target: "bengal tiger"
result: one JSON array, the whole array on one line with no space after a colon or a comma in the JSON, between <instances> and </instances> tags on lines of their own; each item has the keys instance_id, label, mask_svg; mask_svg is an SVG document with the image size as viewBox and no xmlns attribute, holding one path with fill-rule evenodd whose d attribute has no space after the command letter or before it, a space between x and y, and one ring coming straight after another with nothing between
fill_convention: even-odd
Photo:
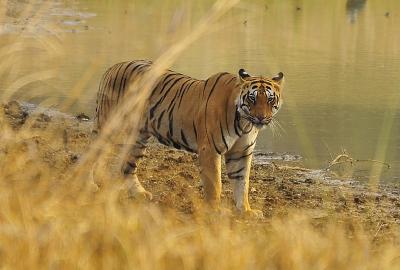
<instances>
[{"instance_id":1,"label":"bengal tiger","mask_svg":"<svg viewBox=\"0 0 400 270\"><path fill-rule=\"evenodd\" d=\"M249 178L252 156L259 130L267 126L281 107L284 76L282 72L271 78L260 76L250 76L244 69L240 69L237 75L225 72L215 74L204 80L197 79L169 70L165 71L160 77L152 90L146 107L141 118L139 134L126 159L123 164L122 171L123 177L127 179L135 194L151 199L152 195L142 187L137 177L137 164L139 159L143 157L148 140L152 135L162 144L195 153L199 156L200 175L204 188L205 198L212 206L218 206L222 189L221 178L221 156L225 158L227 176L233 184L234 201L237 209L243 213L262 215L261 211L251 209L248 198L249 188ZM127 89L137 78L151 67L152 61L139 60L128 62L118 63L107 70L102 78L97 96L96 119L98 130L103 125L111 111L117 107Z\"/></svg>"}]
</instances>

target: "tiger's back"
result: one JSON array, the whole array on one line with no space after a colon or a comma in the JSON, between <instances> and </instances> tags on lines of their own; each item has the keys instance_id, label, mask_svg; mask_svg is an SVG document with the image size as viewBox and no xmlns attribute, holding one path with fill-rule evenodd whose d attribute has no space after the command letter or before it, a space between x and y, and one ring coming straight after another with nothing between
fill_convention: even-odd
<instances>
[{"instance_id":1,"label":"tiger's back","mask_svg":"<svg viewBox=\"0 0 400 270\"><path fill-rule=\"evenodd\" d=\"M131 80L136 77L150 67L151 63L152 62L141 60L137 61L122 62L117 64L110 67L104 74L101 79L97 96L96 105L96 124L98 129L101 129L108 117L111 113L116 107L123 97L128 87Z\"/></svg>"},{"instance_id":2,"label":"tiger's back","mask_svg":"<svg viewBox=\"0 0 400 270\"><path fill-rule=\"evenodd\" d=\"M197 152L197 139L199 129L204 129L200 123L202 117L208 118L202 112L211 107L215 106L215 99L224 99L224 104L228 103L230 95L227 95L227 90L223 87L236 82L236 76L228 73L218 73L206 80L199 80L177 72L167 70L158 80L150 95L148 104L144 111L141 124L142 128L152 135L157 138L160 143L180 149L186 150L190 152ZM151 67L151 61L139 61L125 62L117 64L108 69L104 75L101 81L97 98L96 117L96 122L99 129L103 126L108 117L121 101L130 84ZM235 117L233 109L228 118L224 115L230 111L211 110L210 118L221 117L227 120L231 120ZM211 121L203 127L211 130L215 128L212 121ZM225 80L217 88L216 85L223 76ZM224 128L230 129L228 123L224 123ZM221 143L226 144L226 139L222 139ZM211 100L211 94L215 95ZM226 148L224 144L220 148Z\"/></svg>"}]
</instances>

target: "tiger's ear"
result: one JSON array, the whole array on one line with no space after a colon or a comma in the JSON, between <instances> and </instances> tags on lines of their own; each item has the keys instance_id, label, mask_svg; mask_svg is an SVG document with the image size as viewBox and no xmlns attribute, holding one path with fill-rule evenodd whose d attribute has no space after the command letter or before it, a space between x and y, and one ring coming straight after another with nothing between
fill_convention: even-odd
<instances>
[{"instance_id":1,"label":"tiger's ear","mask_svg":"<svg viewBox=\"0 0 400 270\"><path fill-rule=\"evenodd\" d=\"M240 69L238 73L240 78L242 82L246 80L246 79L250 77L250 76L244 69Z\"/></svg>"},{"instance_id":2,"label":"tiger's ear","mask_svg":"<svg viewBox=\"0 0 400 270\"><path fill-rule=\"evenodd\" d=\"M272 78L273 81L279 85L282 85L284 81L284 76L282 72L279 72L277 75Z\"/></svg>"}]
</instances>

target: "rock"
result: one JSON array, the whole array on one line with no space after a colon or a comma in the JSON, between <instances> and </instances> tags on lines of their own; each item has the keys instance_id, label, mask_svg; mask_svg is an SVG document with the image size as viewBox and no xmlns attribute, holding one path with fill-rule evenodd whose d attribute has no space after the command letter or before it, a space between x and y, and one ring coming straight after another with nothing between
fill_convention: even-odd
<instances>
[{"instance_id":1,"label":"rock","mask_svg":"<svg viewBox=\"0 0 400 270\"><path fill-rule=\"evenodd\" d=\"M306 178L304 181L304 183L311 184L315 184L316 181L314 179L310 178Z\"/></svg>"},{"instance_id":2,"label":"rock","mask_svg":"<svg viewBox=\"0 0 400 270\"><path fill-rule=\"evenodd\" d=\"M193 180L194 178L190 173L185 171L182 171L178 174L187 180Z\"/></svg>"},{"instance_id":3,"label":"rock","mask_svg":"<svg viewBox=\"0 0 400 270\"><path fill-rule=\"evenodd\" d=\"M40 122L49 122L51 121L51 117L48 115L44 113L43 113L39 114L39 115L36 120Z\"/></svg>"},{"instance_id":4,"label":"rock","mask_svg":"<svg viewBox=\"0 0 400 270\"><path fill-rule=\"evenodd\" d=\"M19 102L15 101L11 101L4 105L4 111L6 115L9 119L12 125L15 126L20 126L25 123L26 120L29 114L28 113Z\"/></svg>"},{"instance_id":5,"label":"rock","mask_svg":"<svg viewBox=\"0 0 400 270\"><path fill-rule=\"evenodd\" d=\"M80 114L76 115L76 118L80 121L89 121L90 119L90 117L83 113L78 113Z\"/></svg>"},{"instance_id":6,"label":"rock","mask_svg":"<svg viewBox=\"0 0 400 270\"><path fill-rule=\"evenodd\" d=\"M356 195L353 200L354 202L354 203L358 204L362 204L365 203L365 198L361 195Z\"/></svg>"},{"instance_id":7,"label":"rock","mask_svg":"<svg viewBox=\"0 0 400 270\"><path fill-rule=\"evenodd\" d=\"M69 159L71 163L76 163L78 161L79 157L77 154L72 153L70 154L69 155Z\"/></svg>"}]
</instances>

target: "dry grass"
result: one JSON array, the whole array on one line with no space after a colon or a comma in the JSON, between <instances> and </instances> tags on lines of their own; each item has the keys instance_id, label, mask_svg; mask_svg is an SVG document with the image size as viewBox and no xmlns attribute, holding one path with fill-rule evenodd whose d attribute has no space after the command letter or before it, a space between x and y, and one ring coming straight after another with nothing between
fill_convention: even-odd
<instances>
[{"instance_id":1,"label":"dry grass","mask_svg":"<svg viewBox=\"0 0 400 270\"><path fill-rule=\"evenodd\" d=\"M184 214L171 207L159 207L154 204L134 202L122 196L123 184L118 180L104 182L101 192L93 193L90 179L93 164L96 160L96 177L108 180L115 177L104 164L115 152L113 145L108 143L109 138L120 129L128 130L133 134L128 140L134 140L135 116L142 106L148 92L142 91L142 98L137 98L136 88L148 90L155 81L159 73L170 65L184 49L230 8L237 1L218 1L207 17L202 20L194 31L183 40L175 44L160 57L154 68L139 84L132 87L126 103L115 115L104 133L97 139L80 159L78 163L74 163L75 158L64 145L66 140L62 132L54 131L45 142L38 139L37 129L46 124L46 119L29 119L20 129L12 129L1 109L0 116L0 268L7 269L166 269L398 269L400 265L400 246L397 228L392 231L393 239L374 243L380 228L373 234L365 232L362 225L355 220L343 223L330 217L322 221L316 220L300 210L290 210L288 216L276 216L260 221L254 221L207 210L194 197L195 213ZM136 111L132 112L132 102L137 102ZM35 72L28 80L38 79ZM58 149L53 151L42 151L48 148ZM48 72L43 72L43 78L47 78ZM15 92L20 86L15 84ZM132 126L123 126L129 122ZM20 84L25 84L25 77Z\"/></svg>"},{"instance_id":2,"label":"dry grass","mask_svg":"<svg viewBox=\"0 0 400 270\"><path fill-rule=\"evenodd\" d=\"M0 184L0 267L7 269L37 269L41 268L62 269L275 269L395 269L400 265L398 233L393 231L394 238L375 244L375 238L380 228L373 234L365 232L360 224L355 220L342 223L330 217L319 220L311 217L300 210L292 211L283 217L276 216L260 221L253 221L209 211L198 204L194 214L184 214L171 207L160 207L154 204L134 202L121 197L121 182L113 181L103 186L101 192L93 193L84 178L70 179L71 169L56 157L41 156L43 148L49 147L28 133L23 135L23 130L17 133L2 126L3 132L12 136L2 136L2 148ZM56 154L67 159L68 153L61 152ZM109 175L108 171L98 169L97 173Z\"/></svg>"}]
</instances>

